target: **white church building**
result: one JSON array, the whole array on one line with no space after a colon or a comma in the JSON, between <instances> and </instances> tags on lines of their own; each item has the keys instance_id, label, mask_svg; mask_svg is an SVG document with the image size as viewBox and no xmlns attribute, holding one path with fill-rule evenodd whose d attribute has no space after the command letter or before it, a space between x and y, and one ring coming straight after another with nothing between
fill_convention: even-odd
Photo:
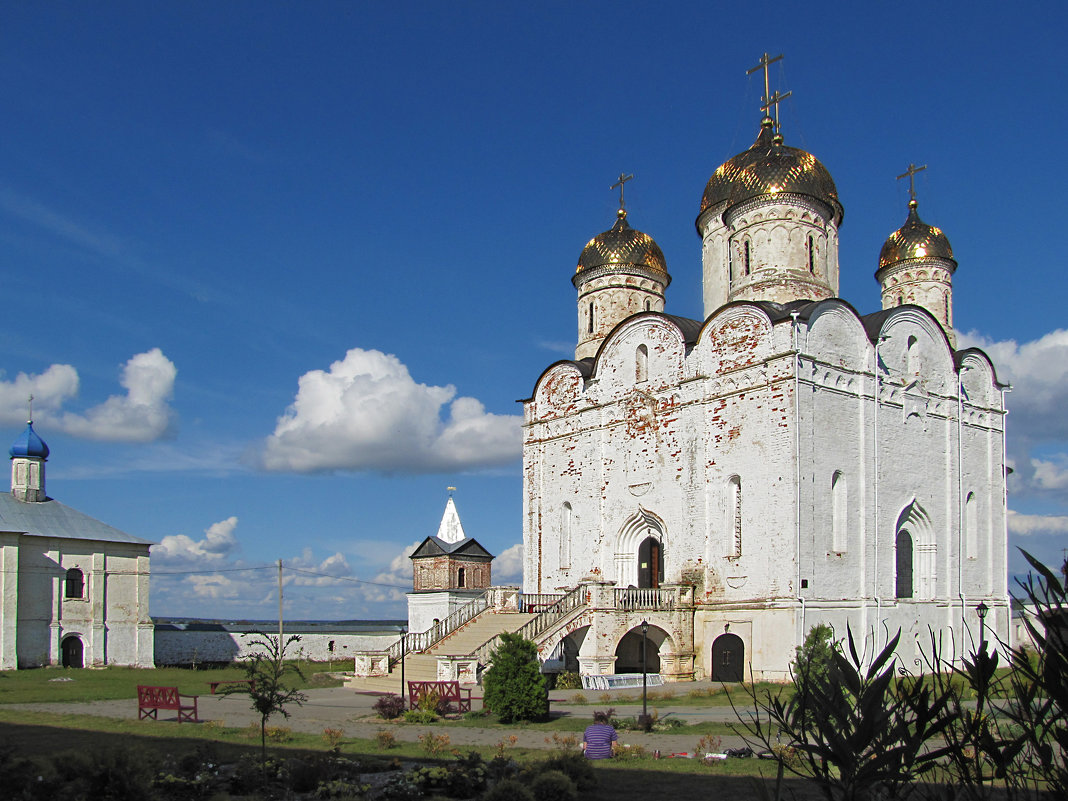
<instances>
[{"instance_id":1,"label":"white church building","mask_svg":"<svg viewBox=\"0 0 1068 801\"><path fill-rule=\"evenodd\" d=\"M10 493L0 493L0 670L55 665L80 668L106 665L153 667L153 624L149 614L149 541L119 531L47 496L44 467L50 451L30 422L11 448L12 480Z\"/></svg>"},{"instance_id":2,"label":"white church building","mask_svg":"<svg viewBox=\"0 0 1068 801\"><path fill-rule=\"evenodd\" d=\"M862 314L839 296L838 236L844 212L830 173L813 155L788 145L768 113L752 146L720 166L706 183L695 223L702 243L704 320L684 319L664 311L670 278L663 254L651 237L631 227L621 192L617 221L583 248L572 281L577 291L578 338L574 358L549 365L524 403L524 593L572 596L567 625L538 639L543 656L553 653L584 673L607 674L638 669L642 621L648 622L649 668L670 680L759 678L786 679L797 647L815 624L828 622L842 639L848 626L870 651L901 629L899 656L910 669L935 633L948 656L978 644L981 626L1008 641L1007 535L1004 390L986 353L956 348L952 319L952 280L957 267L947 236L920 219L913 190L905 222L864 265L843 265L842 269L873 269L882 290L882 310Z\"/></svg>"}]
</instances>

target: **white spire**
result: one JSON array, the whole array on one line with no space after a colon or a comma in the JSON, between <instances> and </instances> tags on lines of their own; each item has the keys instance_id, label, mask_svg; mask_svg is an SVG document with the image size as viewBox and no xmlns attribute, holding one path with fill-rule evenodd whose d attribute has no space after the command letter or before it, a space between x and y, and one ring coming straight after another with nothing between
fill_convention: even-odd
<instances>
[{"instance_id":1,"label":"white spire","mask_svg":"<svg viewBox=\"0 0 1068 801\"><path fill-rule=\"evenodd\" d=\"M446 506L437 534L438 538L448 543L454 543L465 539L465 534L452 497L450 493Z\"/></svg>"}]
</instances>

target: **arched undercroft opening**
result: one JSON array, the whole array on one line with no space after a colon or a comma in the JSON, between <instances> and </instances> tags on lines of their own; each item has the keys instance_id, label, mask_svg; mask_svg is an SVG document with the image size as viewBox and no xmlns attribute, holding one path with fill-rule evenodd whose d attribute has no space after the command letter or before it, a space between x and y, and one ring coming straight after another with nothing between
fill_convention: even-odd
<instances>
[{"instance_id":1,"label":"arched undercroft opening","mask_svg":"<svg viewBox=\"0 0 1068 801\"><path fill-rule=\"evenodd\" d=\"M744 680L744 670L745 650L744 643L740 637L729 632L721 635L713 641L711 656L711 677L712 681L731 682L740 682Z\"/></svg>"},{"instance_id":2,"label":"arched undercroft opening","mask_svg":"<svg viewBox=\"0 0 1068 801\"><path fill-rule=\"evenodd\" d=\"M64 668L84 668L84 648L82 640L77 635L72 635L64 638L61 645L61 663Z\"/></svg>"},{"instance_id":3,"label":"arched undercroft opening","mask_svg":"<svg viewBox=\"0 0 1068 801\"><path fill-rule=\"evenodd\" d=\"M642 673L642 654L643 638L646 646L646 672L652 674L659 673L661 669L660 652L668 653L671 646L667 632L653 625L649 625L647 636L644 639L640 626L636 626L625 634L616 646L615 674Z\"/></svg>"},{"instance_id":4,"label":"arched undercroft opening","mask_svg":"<svg viewBox=\"0 0 1068 801\"><path fill-rule=\"evenodd\" d=\"M578 658L579 652L589 630L587 626L570 633L562 639L557 648L555 655L562 663L564 671L578 673L580 668Z\"/></svg>"}]
</instances>

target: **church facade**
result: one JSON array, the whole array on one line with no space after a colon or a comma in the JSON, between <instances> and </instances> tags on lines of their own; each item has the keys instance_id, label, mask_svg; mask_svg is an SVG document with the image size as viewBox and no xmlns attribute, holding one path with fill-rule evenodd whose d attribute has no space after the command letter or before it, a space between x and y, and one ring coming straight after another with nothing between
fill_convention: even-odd
<instances>
[{"instance_id":1,"label":"church facade","mask_svg":"<svg viewBox=\"0 0 1068 801\"><path fill-rule=\"evenodd\" d=\"M0 670L51 665L73 667L114 665L153 667L153 624L149 614L149 541L129 535L48 497L45 486L45 464L50 451L30 423L11 448L12 480L11 493L0 493Z\"/></svg>"},{"instance_id":2,"label":"church facade","mask_svg":"<svg viewBox=\"0 0 1068 801\"><path fill-rule=\"evenodd\" d=\"M901 629L900 657L911 668L936 634L948 656L975 646L982 625L1008 639L1004 388L988 356L976 349L956 350L952 321L952 279L957 266L945 234L920 220L913 191L905 223L873 257L883 309L863 315L839 296L838 232L843 213L832 176L813 155L785 144L776 122L766 115L753 146L719 167L706 184L695 224L702 243L703 321L665 314L665 292L671 280L663 254L651 237L630 227L621 192L617 223L585 246L572 280L578 294L576 357L547 367L524 404L524 593L566 593L582 587L590 610L550 645L585 673L612 673L632 664L637 625L645 618L656 663L670 680L699 677L786 679L796 648L815 624L828 622L842 639L848 627L870 652ZM990 611L984 623L975 612L981 602Z\"/></svg>"}]
</instances>

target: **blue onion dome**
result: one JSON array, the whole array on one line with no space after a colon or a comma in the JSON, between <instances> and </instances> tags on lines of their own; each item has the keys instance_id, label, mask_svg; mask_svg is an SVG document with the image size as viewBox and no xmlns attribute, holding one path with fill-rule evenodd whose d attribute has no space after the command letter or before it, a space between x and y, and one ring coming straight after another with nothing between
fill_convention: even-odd
<instances>
[{"instance_id":1,"label":"blue onion dome","mask_svg":"<svg viewBox=\"0 0 1068 801\"><path fill-rule=\"evenodd\" d=\"M879 258L879 266L880 270L905 261L933 258L951 261L955 270L956 264L948 238L939 228L924 223L919 216L917 210L917 203L914 199L909 202L909 213L905 224L890 235L882 247Z\"/></svg>"},{"instance_id":2,"label":"blue onion dome","mask_svg":"<svg viewBox=\"0 0 1068 801\"><path fill-rule=\"evenodd\" d=\"M33 429L32 420L25 430L16 440L11 447L9 453L12 458L19 457L27 457L45 459L49 456L49 448Z\"/></svg>"},{"instance_id":3,"label":"blue onion dome","mask_svg":"<svg viewBox=\"0 0 1068 801\"><path fill-rule=\"evenodd\" d=\"M654 278L670 281L666 268L666 262L663 252L651 236L630 227L627 221L627 211L621 208L617 213L617 220L611 229L596 236L585 246L580 255L573 283L590 276L594 271L601 272L600 268L613 268L628 267L642 273L652 274Z\"/></svg>"}]
</instances>

